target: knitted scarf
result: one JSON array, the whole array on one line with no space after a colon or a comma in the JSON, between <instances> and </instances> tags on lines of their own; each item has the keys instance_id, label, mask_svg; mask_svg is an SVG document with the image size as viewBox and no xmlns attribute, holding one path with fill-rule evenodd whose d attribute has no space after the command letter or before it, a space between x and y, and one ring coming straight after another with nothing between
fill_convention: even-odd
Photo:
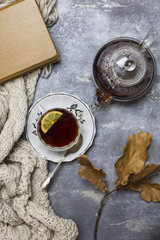
<instances>
[{"instance_id":1,"label":"knitted scarf","mask_svg":"<svg viewBox=\"0 0 160 240\"><path fill-rule=\"evenodd\" d=\"M77 238L78 232L77 228L74 222L71 220L62 219L56 215L50 205L48 198L48 193L40 188L40 184L47 177L47 169L45 160L38 155L31 147L27 141L20 138L24 130L26 119L27 111L33 100L36 84L40 75L48 77L52 70L52 66L49 66L27 75L8 82L0 86L0 240L74 240ZM37 0L41 13L48 27L55 23L58 17L54 0ZM16 0L0 0L0 8L10 3Z\"/></svg>"}]
</instances>

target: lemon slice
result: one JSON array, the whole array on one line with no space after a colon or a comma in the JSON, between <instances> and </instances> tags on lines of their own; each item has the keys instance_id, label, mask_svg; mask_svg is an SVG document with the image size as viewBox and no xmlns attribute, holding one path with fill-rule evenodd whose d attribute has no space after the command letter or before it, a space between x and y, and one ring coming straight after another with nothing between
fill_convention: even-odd
<instances>
[{"instance_id":1,"label":"lemon slice","mask_svg":"<svg viewBox=\"0 0 160 240\"><path fill-rule=\"evenodd\" d=\"M55 124L62 115L63 113L59 111L51 111L47 113L42 117L41 122L41 131L42 129L43 133L47 133L49 129L54 125L52 124Z\"/></svg>"}]
</instances>

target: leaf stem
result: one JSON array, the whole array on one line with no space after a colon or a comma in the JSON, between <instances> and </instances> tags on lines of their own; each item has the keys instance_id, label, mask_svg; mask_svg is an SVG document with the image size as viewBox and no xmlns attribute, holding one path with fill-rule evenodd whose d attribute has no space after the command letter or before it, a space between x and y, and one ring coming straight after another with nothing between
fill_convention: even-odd
<instances>
[{"instance_id":1,"label":"leaf stem","mask_svg":"<svg viewBox=\"0 0 160 240\"><path fill-rule=\"evenodd\" d=\"M115 189L109 192L106 191L104 194L103 198L101 200L100 206L99 207L97 216L94 230L94 240L97 240L97 233L99 220L101 216L102 211L104 204L105 200L107 197L109 195L117 190L117 188L115 188Z\"/></svg>"}]
</instances>

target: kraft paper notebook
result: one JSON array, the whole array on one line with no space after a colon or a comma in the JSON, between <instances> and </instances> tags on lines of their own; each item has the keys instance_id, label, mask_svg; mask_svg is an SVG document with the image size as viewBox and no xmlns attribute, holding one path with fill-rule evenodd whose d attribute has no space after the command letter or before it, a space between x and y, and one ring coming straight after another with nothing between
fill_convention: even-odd
<instances>
[{"instance_id":1,"label":"kraft paper notebook","mask_svg":"<svg viewBox=\"0 0 160 240\"><path fill-rule=\"evenodd\" d=\"M0 83L14 78L18 76L23 75L36 69L55 62L59 61L60 59L53 42L51 38L47 29L35 0L20 0L0 9Z\"/></svg>"}]
</instances>

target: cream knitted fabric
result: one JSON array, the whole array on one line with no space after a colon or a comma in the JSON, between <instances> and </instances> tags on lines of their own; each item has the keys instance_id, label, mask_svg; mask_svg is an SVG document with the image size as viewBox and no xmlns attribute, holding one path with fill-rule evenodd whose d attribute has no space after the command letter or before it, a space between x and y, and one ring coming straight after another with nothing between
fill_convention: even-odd
<instances>
[{"instance_id":1,"label":"cream knitted fabric","mask_svg":"<svg viewBox=\"0 0 160 240\"><path fill-rule=\"evenodd\" d=\"M46 162L32 150L28 142L19 138L23 134L28 107L32 102L37 81L40 74L46 77L49 75L52 70L52 65L41 70L36 71L24 77L18 78L5 84L0 86L0 240L75 240L78 234L77 227L73 221L60 218L56 215L49 204L47 192L40 189L40 184L45 178L47 174ZM36 0L39 6L46 23L49 27L56 21L58 16L55 7L54 8L55 1L49 0ZM16 0L0 0L0 7L4 6Z\"/></svg>"}]
</instances>

